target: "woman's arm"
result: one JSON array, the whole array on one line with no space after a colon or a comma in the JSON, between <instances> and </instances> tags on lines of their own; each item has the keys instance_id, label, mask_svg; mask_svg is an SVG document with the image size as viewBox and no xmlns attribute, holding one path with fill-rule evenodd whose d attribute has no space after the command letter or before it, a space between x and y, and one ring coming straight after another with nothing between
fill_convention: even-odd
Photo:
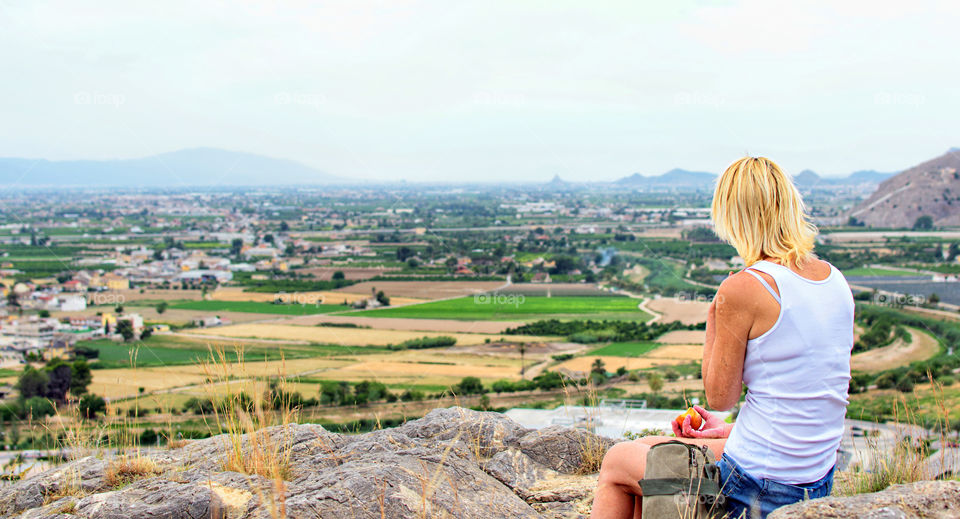
<instances>
[{"instance_id":1,"label":"woman's arm","mask_svg":"<svg viewBox=\"0 0 960 519\"><path fill-rule=\"evenodd\" d=\"M741 394L743 367L747 341L756 313L757 298L748 297L754 281L746 279L750 274L738 273L727 278L721 285L708 313L706 337L702 367L702 375L708 406L718 410L728 410L738 402Z\"/></svg>"}]
</instances>

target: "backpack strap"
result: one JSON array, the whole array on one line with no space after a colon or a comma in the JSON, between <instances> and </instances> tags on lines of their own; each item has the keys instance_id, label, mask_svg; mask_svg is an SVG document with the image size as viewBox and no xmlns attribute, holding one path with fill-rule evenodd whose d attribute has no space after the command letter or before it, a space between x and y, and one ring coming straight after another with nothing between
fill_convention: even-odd
<instances>
[{"instance_id":1,"label":"backpack strap","mask_svg":"<svg viewBox=\"0 0 960 519\"><path fill-rule=\"evenodd\" d=\"M720 493L720 488L716 481L710 479L698 478L694 479L686 478L661 478L659 479L647 479L639 480L640 487L644 496L667 495L673 495L683 493L695 493L701 495L709 495L714 496Z\"/></svg>"}]
</instances>

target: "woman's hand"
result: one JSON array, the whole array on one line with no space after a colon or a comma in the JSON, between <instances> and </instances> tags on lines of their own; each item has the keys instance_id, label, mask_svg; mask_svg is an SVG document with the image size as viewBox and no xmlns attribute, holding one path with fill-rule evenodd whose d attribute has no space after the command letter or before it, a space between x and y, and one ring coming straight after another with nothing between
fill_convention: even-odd
<instances>
[{"instance_id":1,"label":"woman's hand","mask_svg":"<svg viewBox=\"0 0 960 519\"><path fill-rule=\"evenodd\" d=\"M696 405L692 407L703 418L703 424L700 430L693 429L690 416L686 416L681 428L674 419L671 423L674 433L679 438L699 438L703 439L720 438L727 438L733 425L728 423L709 412L699 405Z\"/></svg>"}]
</instances>

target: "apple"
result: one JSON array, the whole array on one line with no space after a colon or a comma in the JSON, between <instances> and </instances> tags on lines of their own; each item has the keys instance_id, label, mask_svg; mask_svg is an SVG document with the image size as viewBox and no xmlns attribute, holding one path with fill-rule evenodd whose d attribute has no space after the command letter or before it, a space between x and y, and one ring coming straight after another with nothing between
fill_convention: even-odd
<instances>
[{"instance_id":1,"label":"apple","mask_svg":"<svg viewBox=\"0 0 960 519\"><path fill-rule=\"evenodd\" d=\"M701 428L703 421L701 416L693 407L689 407L685 412L677 416L675 420L679 428L682 430L683 424L685 417L690 416L691 420L691 426L694 430L698 430Z\"/></svg>"}]
</instances>

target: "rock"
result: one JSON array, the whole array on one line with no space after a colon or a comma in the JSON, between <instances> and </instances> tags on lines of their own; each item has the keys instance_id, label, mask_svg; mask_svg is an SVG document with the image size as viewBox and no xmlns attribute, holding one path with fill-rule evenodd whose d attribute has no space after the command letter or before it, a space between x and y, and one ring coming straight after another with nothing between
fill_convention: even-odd
<instances>
[{"instance_id":1,"label":"rock","mask_svg":"<svg viewBox=\"0 0 960 519\"><path fill-rule=\"evenodd\" d=\"M129 485L109 489L106 474L115 459L85 458L0 489L0 516L22 514L23 519L109 518L228 518L232 519L341 517L364 518L450 517L465 518L580 518L588 516L597 475L577 475L595 454L602 458L603 450L614 442L583 431L554 427L544 431L529 430L501 414L453 407L433 410L424 417L396 428L355 435L334 434L317 425L302 424L274 427L239 437L224 435L191 442L181 448L140 451L151 462L149 471L135 472Z\"/></svg>"},{"instance_id":2,"label":"rock","mask_svg":"<svg viewBox=\"0 0 960 519\"><path fill-rule=\"evenodd\" d=\"M829 497L798 503L781 508L769 515L769 519L857 518L866 519L944 519L960 517L960 481L922 481L910 484L894 485L880 492L844 497Z\"/></svg>"},{"instance_id":3,"label":"rock","mask_svg":"<svg viewBox=\"0 0 960 519\"><path fill-rule=\"evenodd\" d=\"M48 496L65 495L72 493L90 493L100 491L106 488L105 477L107 461L92 457L85 457L63 465L54 469L29 477L15 485L3 487L0 491L0 515L12 515L28 509L40 507L47 500Z\"/></svg>"},{"instance_id":4,"label":"rock","mask_svg":"<svg viewBox=\"0 0 960 519\"><path fill-rule=\"evenodd\" d=\"M42 507L28 510L21 515L19 519L75 519L74 511L78 498L71 496L67 496Z\"/></svg>"},{"instance_id":5,"label":"rock","mask_svg":"<svg viewBox=\"0 0 960 519\"><path fill-rule=\"evenodd\" d=\"M150 478L135 483L121 490L92 495L77 500L73 513L75 517L106 519L129 519L135 517L148 517L152 519L187 519L200 518L221 519L226 517L224 508L219 496L207 486L189 483L185 484L159 478Z\"/></svg>"},{"instance_id":6,"label":"rock","mask_svg":"<svg viewBox=\"0 0 960 519\"><path fill-rule=\"evenodd\" d=\"M468 458L469 451L457 453L458 443L448 443L448 448L442 449L425 444L393 452L363 452L352 455L337 467L314 473L291 488L286 504L288 512L294 516L314 514L321 517L437 517L482 518L489 517L538 518L534 509L501 483L483 472L476 463Z\"/></svg>"},{"instance_id":7,"label":"rock","mask_svg":"<svg viewBox=\"0 0 960 519\"><path fill-rule=\"evenodd\" d=\"M611 439L605 438L584 430L556 425L552 425L545 428L529 432L520 439L520 448L524 454L543 465L554 470L569 474L584 472L596 472L590 468L598 468L606 451L617 442Z\"/></svg>"},{"instance_id":8,"label":"rock","mask_svg":"<svg viewBox=\"0 0 960 519\"><path fill-rule=\"evenodd\" d=\"M458 407L450 408L434 409L421 419L408 422L397 428L397 431L412 438L430 438L441 440L457 438L471 447L478 456L489 457L509 447L517 446L521 437L531 431L501 413L476 411Z\"/></svg>"},{"instance_id":9,"label":"rock","mask_svg":"<svg viewBox=\"0 0 960 519\"><path fill-rule=\"evenodd\" d=\"M535 461L518 449L508 449L495 455L482 466L484 470L506 485L539 512L542 518L578 518L588 516L597 480L596 475L580 476L562 474Z\"/></svg>"}]
</instances>

